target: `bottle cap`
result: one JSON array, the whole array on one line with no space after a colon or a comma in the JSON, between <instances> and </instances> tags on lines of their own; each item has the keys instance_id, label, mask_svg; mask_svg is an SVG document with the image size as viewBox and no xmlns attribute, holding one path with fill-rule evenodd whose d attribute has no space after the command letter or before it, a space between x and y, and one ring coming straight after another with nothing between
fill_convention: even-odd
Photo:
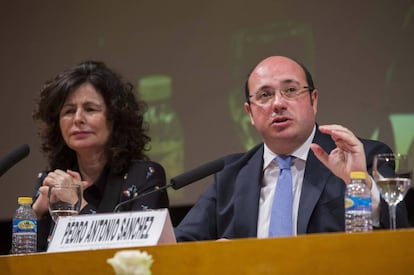
<instances>
[{"instance_id":1,"label":"bottle cap","mask_svg":"<svg viewBox=\"0 0 414 275\"><path fill-rule=\"evenodd\" d=\"M164 75L150 75L152 76L147 76L143 78L138 81L138 91L144 101L154 101L168 99L171 95L171 84L172 82L171 77Z\"/></svg>"},{"instance_id":2,"label":"bottle cap","mask_svg":"<svg viewBox=\"0 0 414 275\"><path fill-rule=\"evenodd\" d=\"M351 172L350 175L351 179L366 179L366 173L361 171L353 171L355 172Z\"/></svg>"},{"instance_id":3,"label":"bottle cap","mask_svg":"<svg viewBox=\"0 0 414 275\"><path fill-rule=\"evenodd\" d=\"M32 204L33 201L31 197L18 197L18 204Z\"/></svg>"}]
</instances>

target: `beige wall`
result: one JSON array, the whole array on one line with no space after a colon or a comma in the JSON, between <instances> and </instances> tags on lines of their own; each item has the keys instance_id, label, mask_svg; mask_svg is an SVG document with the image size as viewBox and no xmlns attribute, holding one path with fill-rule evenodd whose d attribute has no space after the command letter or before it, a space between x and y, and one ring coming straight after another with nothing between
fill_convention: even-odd
<instances>
[{"instance_id":1,"label":"beige wall","mask_svg":"<svg viewBox=\"0 0 414 275\"><path fill-rule=\"evenodd\" d=\"M2 4L0 15L0 123L1 127L0 158L22 143L28 143L32 150L30 155L0 178L2 190L0 204L0 219L12 217L18 195L31 195L37 173L45 167L44 159L39 151L39 142L31 116L35 101L43 82L61 70L87 59L100 59L121 73L134 84L142 77L154 74L162 74L171 76L173 93L170 104L178 113L185 138L183 171L225 154L244 151L248 134L241 132L241 117L244 76L258 59L271 54L289 55L303 61L313 73L316 86L320 90L319 123L339 123L351 128L361 137L376 136L394 148L394 137L388 116L393 113L414 113L414 72L414 3L410 1L335 1L239 1L186 1L8 1ZM179 193L171 194L173 204L191 204L210 181L206 180L185 188ZM400 135L412 140L412 133L403 131ZM412 128L414 123L402 127ZM173 176L171 167L167 172Z\"/></svg>"}]
</instances>

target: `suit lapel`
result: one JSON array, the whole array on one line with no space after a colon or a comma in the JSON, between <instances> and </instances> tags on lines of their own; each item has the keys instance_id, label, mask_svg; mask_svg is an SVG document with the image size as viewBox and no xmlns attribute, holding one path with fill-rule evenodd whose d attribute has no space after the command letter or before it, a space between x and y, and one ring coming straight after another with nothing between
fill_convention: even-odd
<instances>
[{"instance_id":1,"label":"suit lapel","mask_svg":"<svg viewBox=\"0 0 414 275\"><path fill-rule=\"evenodd\" d=\"M262 178L263 156L263 146L261 146L247 161L243 167L242 167L237 176L234 197L234 231L235 237L257 237L257 224L261 182Z\"/></svg>"},{"instance_id":2,"label":"suit lapel","mask_svg":"<svg viewBox=\"0 0 414 275\"><path fill-rule=\"evenodd\" d=\"M298 212L297 227L297 233L302 234L306 233L310 218L313 211L329 178L332 174L316 157L311 150L309 150L302 187ZM335 148L335 145L329 136L323 134L317 130L313 142L318 144L327 152L329 152Z\"/></svg>"},{"instance_id":3,"label":"suit lapel","mask_svg":"<svg viewBox=\"0 0 414 275\"><path fill-rule=\"evenodd\" d=\"M298 213L297 224L297 233L302 234L306 233L310 218L316 204L320 197L328 178L330 174L330 171L326 169L322 163L317 160L313 153L309 154L305 170L305 175L303 180Z\"/></svg>"}]
</instances>

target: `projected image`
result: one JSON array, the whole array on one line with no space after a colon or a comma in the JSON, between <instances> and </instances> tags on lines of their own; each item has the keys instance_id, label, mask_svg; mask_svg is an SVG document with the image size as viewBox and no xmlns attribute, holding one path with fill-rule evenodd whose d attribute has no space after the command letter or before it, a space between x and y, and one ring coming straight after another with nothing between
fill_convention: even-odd
<instances>
[{"instance_id":1,"label":"projected image","mask_svg":"<svg viewBox=\"0 0 414 275\"><path fill-rule=\"evenodd\" d=\"M233 81L232 89L229 94L229 108L232 119L237 125L237 136L247 151L256 144L261 141L254 128L251 124L248 116L242 107L244 100L244 88L243 84L247 78L247 72L261 59L266 56L275 55L273 54L292 56L305 63L314 75L318 73L314 69L315 44L311 27L305 24L290 22L273 23L274 24L242 29L233 35L230 50L230 58ZM387 121L383 122L377 121L375 125L370 125L373 130L371 136L365 137L376 140L380 140L387 143L396 152L406 154L410 154L414 157L414 113L394 113L384 106L382 111L385 115ZM384 86L392 90L399 86L395 79L402 77L397 75L403 70L397 67L402 61L394 61L389 67ZM391 92L389 95L384 95L382 100L384 105L388 105L394 96ZM408 10L404 26L409 25L407 20L411 20L414 14L414 8ZM381 124L389 124L386 128ZM411 82L412 77L406 76ZM401 100L398 98L393 101Z\"/></svg>"},{"instance_id":2,"label":"projected image","mask_svg":"<svg viewBox=\"0 0 414 275\"><path fill-rule=\"evenodd\" d=\"M170 77L165 75L150 75L142 78L138 80L137 90L138 94L148 105L148 109L144 117L149 126L149 136L151 137L150 150L148 154L150 158L162 164L165 169L167 180L174 176L178 175L184 171L184 135L178 113L174 109L170 101L172 93L172 81ZM184 195L179 192L168 191L170 196L176 198Z\"/></svg>"},{"instance_id":3,"label":"projected image","mask_svg":"<svg viewBox=\"0 0 414 275\"><path fill-rule=\"evenodd\" d=\"M394 30L394 34L399 37L400 43L390 43L392 49L385 71L384 82L380 84L384 87L383 93L378 98L380 103L376 103L376 105L380 104L382 121L380 118L374 122L374 128L371 138L383 141L389 145L395 152L403 154L410 154L414 160L414 103L405 99L410 91L407 91L407 87L413 87L414 83L414 72L412 69L414 62L414 56L400 53L407 52L412 52L414 45L412 38L414 31L414 3L401 16L399 27ZM375 26L376 22L370 23Z\"/></svg>"},{"instance_id":4,"label":"projected image","mask_svg":"<svg viewBox=\"0 0 414 275\"><path fill-rule=\"evenodd\" d=\"M414 158L414 113L410 114L402 113L397 113L393 114L390 114L388 118L391 125L392 130L391 134L394 141L395 152L403 154L410 154ZM376 128L371 138L377 140L378 140L381 133L380 129Z\"/></svg>"},{"instance_id":5,"label":"projected image","mask_svg":"<svg viewBox=\"0 0 414 275\"><path fill-rule=\"evenodd\" d=\"M267 25L242 29L233 35L229 52L233 81L232 89L229 94L229 109L233 120L237 125L239 141L243 144L245 150L250 149L260 141L259 137L243 107L244 99L244 84L247 78L247 74L258 61L266 56L279 55L293 56L305 62L311 70L313 66L314 48L314 42L311 27L301 23L295 22L280 22Z\"/></svg>"}]
</instances>

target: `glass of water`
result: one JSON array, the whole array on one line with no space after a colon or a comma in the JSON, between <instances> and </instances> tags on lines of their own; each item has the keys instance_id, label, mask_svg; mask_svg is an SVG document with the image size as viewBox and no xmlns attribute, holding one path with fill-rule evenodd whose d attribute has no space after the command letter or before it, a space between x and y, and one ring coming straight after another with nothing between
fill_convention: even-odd
<instances>
[{"instance_id":1,"label":"glass of water","mask_svg":"<svg viewBox=\"0 0 414 275\"><path fill-rule=\"evenodd\" d=\"M82 199L82 195L81 186L76 184L70 184L68 185L55 185L49 187L48 198L48 205L50 214L55 222L57 222L58 218L64 216L68 216L77 215L80 210Z\"/></svg>"},{"instance_id":2,"label":"glass of water","mask_svg":"<svg viewBox=\"0 0 414 275\"><path fill-rule=\"evenodd\" d=\"M411 185L413 166L412 159L407 155L401 154L388 153L384 154L379 154L374 157L373 170L373 176L383 198L387 203L389 208L390 224L390 230L396 230L396 210L397 206L404 198Z\"/></svg>"}]
</instances>

